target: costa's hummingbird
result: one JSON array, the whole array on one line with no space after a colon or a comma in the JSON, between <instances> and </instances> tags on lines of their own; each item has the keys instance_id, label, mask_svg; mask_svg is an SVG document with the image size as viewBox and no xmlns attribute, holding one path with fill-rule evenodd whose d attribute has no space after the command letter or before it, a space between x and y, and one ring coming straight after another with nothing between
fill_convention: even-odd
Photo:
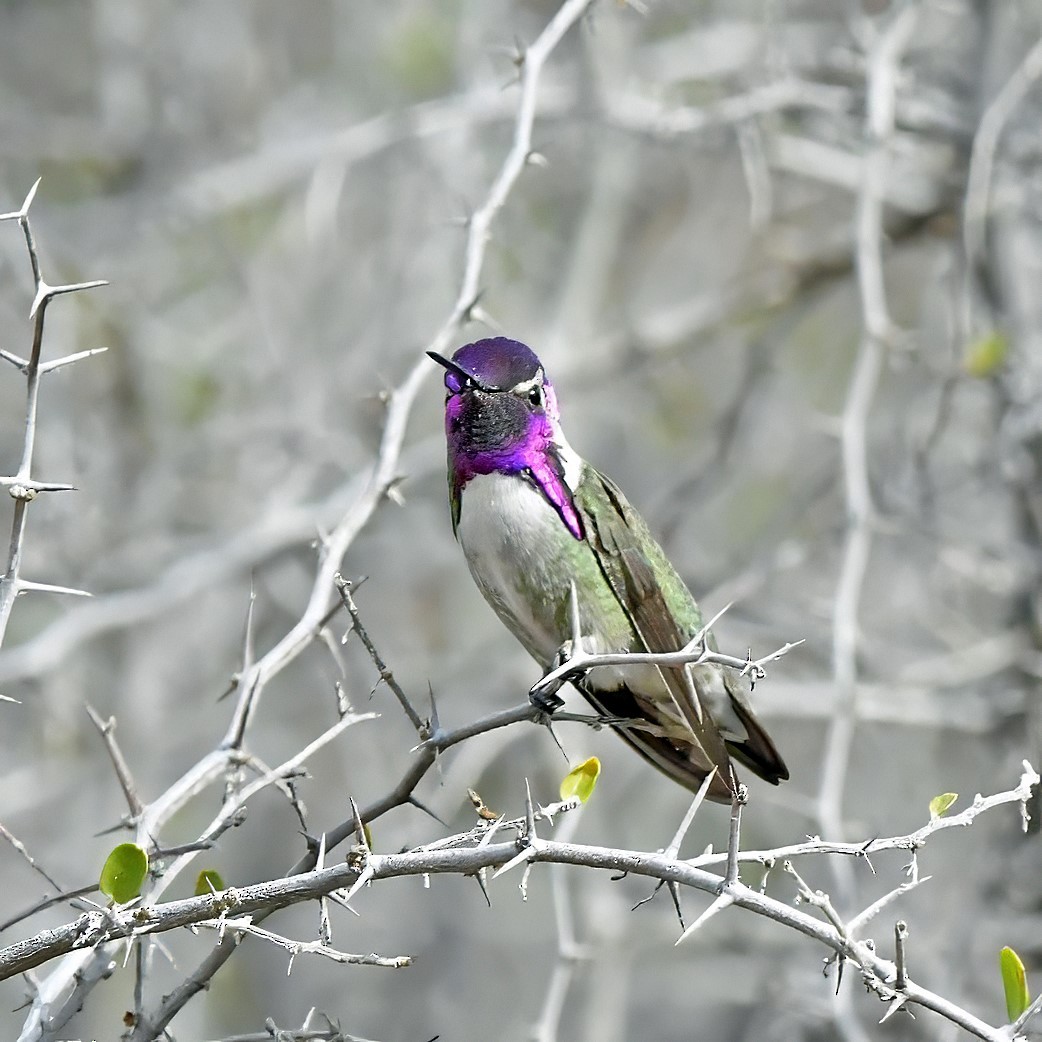
<instances>
[{"instance_id":1,"label":"costa's hummingbird","mask_svg":"<svg viewBox=\"0 0 1042 1042\"><path fill-rule=\"evenodd\" d=\"M450 360L429 352L445 371L449 498L453 528L478 587L495 612L545 671L570 651L573 612L577 611L584 652L677 652L703 628L702 612L644 523L617 486L577 454L562 432L555 392L536 353L519 341L497 336L461 346ZM716 766L708 797L730 803L736 782L731 757L774 785L790 776L784 762L748 704L735 673L722 665L706 663L669 668L642 664L593 667L575 684L602 716L623 722L613 728L650 763L694 791ZM551 711L561 704L560 698L534 695L533 700Z\"/></svg>"}]
</instances>

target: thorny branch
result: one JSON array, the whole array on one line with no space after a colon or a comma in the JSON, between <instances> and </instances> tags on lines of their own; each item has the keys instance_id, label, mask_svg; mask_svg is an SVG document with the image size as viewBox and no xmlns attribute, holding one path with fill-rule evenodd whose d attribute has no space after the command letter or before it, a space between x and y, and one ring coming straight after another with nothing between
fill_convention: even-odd
<instances>
[{"instance_id":1,"label":"thorny branch","mask_svg":"<svg viewBox=\"0 0 1042 1042\"><path fill-rule=\"evenodd\" d=\"M554 689L567 680L594 668L602 666L645 664L663 666L711 663L723 665L739 671L740 675L749 675L754 682L766 677L764 666L779 659L803 643L803 640L791 642L756 660L749 658L743 659L718 652L710 646L708 634L711 628L728 609L729 605L715 615L680 651L668 653L629 652L605 654L590 654L584 650L581 639L572 639L567 660L543 676L532 688L533 693ZM581 625L576 631L581 633Z\"/></svg>"},{"instance_id":2,"label":"thorny branch","mask_svg":"<svg viewBox=\"0 0 1042 1042\"><path fill-rule=\"evenodd\" d=\"M812 907L824 910L825 920L746 886L740 879L717 875L675 856L674 852L647 853L538 838L532 827L536 818L576 808L576 803L564 803L537 813L531 805L525 816L509 823L486 822L454 840L386 856L358 847L345 863L281 879L157 905L142 903L85 913L74 921L0 950L0 979L30 970L62 954L99 946L123 938L138 938L187 926L204 926L240 932L242 916L250 916L250 933L260 918L276 909L345 890L344 900L357 896L362 883L406 876L449 874L471 875L495 867L501 873L518 864L572 865L645 876L719 896L725 893L729 902L813 938L856 967L864 983L890 1004L897 1000L934 1011L979 1038L994 1042L1010 1042L1012 1037L1005 1027L993 1027L936 993L915 983L896 963L877 954L875 944L857 939L824 895L799 881L798 891ZM988 797L988 806L1026 802L1040 777L1026 762L1020 784L1014 789ZM359 959L365 965L404 966L404 957ZM492 844L484 836L506 828L514 829L515 839ZM298 949L334 957L320 945L299 944ZM938 826L938 818L917 833L922 843ZM773 850L765 855L776 861L783 853ZM896 839L880 841L885 845L901 843Z\"/></svg>"},{"instance_id":3,"label":"thorny branch","mask_svg":"<svg viewBox=\"0 0 1042 1042\"><path fill-rule=\"evenodd\" d=\"M29 218L29 211L40 183L38 179L28 193L20 209L0 215L0 222L16 220L23 234L33 276L34 297L30 312L33 325L30 352L26 360L5 352L3 356L24 374L26 381L26 397L23 446L18 471L12 476L0 478L14 502L13 516L6 569L0 580L0 644L2 644L15 599L19 594L30 591L62 593L84 596L86 591L55 585L32 582L20 577L28 505L43 491L67 491L73 488L71 484L37 481L31 476L36 439L41 378L49 371L98 352L81 352L45 364L41 362L47 307L54 297L107 285L100 280L56 286L49 285L44 279Z\"/></svg>"},{"instance_id":4,"label":"thorny branch","mask_svg":"<svg viewBox=\"0 0 1042 1042\"><path fill-rule=\"evenodd\" d=\"M342 601L352 620L351 630L357 634L377 669L381 679L392 691L415 730L422 735L424 731L424 725L408 697L379 653L361 622L360 615L352 593L352 584L338 573L334 577L334 583Z\"/></svg>"}]
</instances>

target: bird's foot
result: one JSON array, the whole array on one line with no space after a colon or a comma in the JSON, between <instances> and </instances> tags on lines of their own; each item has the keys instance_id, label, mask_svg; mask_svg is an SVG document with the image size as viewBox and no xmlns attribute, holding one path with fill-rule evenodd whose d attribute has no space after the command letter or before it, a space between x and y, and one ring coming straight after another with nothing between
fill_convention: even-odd
<instances>
[{"instance_id":1,"label":"bird's foot","mask_svg":"<svg viewBox=\"0 0 1042 1042\"><path fill-rule=\"evenodd\" d=\"M590 637L580 637L578 641L570 639L563 642L556 652L548 672L531 689L529 693L530 700L540 709L551 714L563 706L564 702L556 693L564 683L577 679L588 671L589 667L587 663L591 653L584 645L592 645L594 639Z\"/></svg>"},{"instance_id":2,"label":"bird's foot","mask_svg":"<svg viewBox=\"0 0 1042 1042\"><path fill-rule=\"evenodd\" d=\"M556 682L550 686L544 688L539 681L530 689L529 697L532 704L544 713L551 715L564 705L564 700L557 693L560 684Z\"/></svg>"}]
</instances>

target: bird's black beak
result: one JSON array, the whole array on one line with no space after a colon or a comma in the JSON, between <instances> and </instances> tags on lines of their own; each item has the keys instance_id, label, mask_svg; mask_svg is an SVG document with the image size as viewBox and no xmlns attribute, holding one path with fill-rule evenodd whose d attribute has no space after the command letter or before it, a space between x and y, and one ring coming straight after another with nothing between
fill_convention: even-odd
<instances>
[{"instance_id":1,"label":"bird's black beak","mask_svg":"<svg viewBox=\"0 0 1042 1042\"><path fill-rule=\"evenodd\" d=\"M474 388L490 393L496 389L487 386L482 383L472 374L468 372L452 360L446 358L433 351L426 351L427 355L442 367L456 375L460 380L463 389Z\"/></svg>"}]
</instances>

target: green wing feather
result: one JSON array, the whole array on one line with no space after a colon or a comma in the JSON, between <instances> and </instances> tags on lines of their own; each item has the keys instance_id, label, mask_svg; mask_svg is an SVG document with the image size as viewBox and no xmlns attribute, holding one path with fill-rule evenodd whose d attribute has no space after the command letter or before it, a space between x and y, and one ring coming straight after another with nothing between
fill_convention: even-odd
<instances>
[{"instance_id":1,"label":"green wing feather","mask_svg":"<svg viewBox=\"0 0 1042 1042\"><path fill-rule=\"evenodd\" d=\"M647 651L655 653L673 652L682 648L688 639L680 629L648 554L658 556L657 566L674 572L642 521L615 484L587 464L575 497L598 565L632 627ZM724 801L731 799L733 772L725 740L707 712L703 711L689 670L664 667L659 670L675 706L690 728L690 747L682 748L667 738L643 732L619 729L619 733L646 757L690 788L697 788L714 765L718 770L709 792L713 798ZM638 715L649 715L632 692L586 693L602 708L626 716L626 708L619 701L631 701L638 709Z\"/></svg>"}]
</instances>

